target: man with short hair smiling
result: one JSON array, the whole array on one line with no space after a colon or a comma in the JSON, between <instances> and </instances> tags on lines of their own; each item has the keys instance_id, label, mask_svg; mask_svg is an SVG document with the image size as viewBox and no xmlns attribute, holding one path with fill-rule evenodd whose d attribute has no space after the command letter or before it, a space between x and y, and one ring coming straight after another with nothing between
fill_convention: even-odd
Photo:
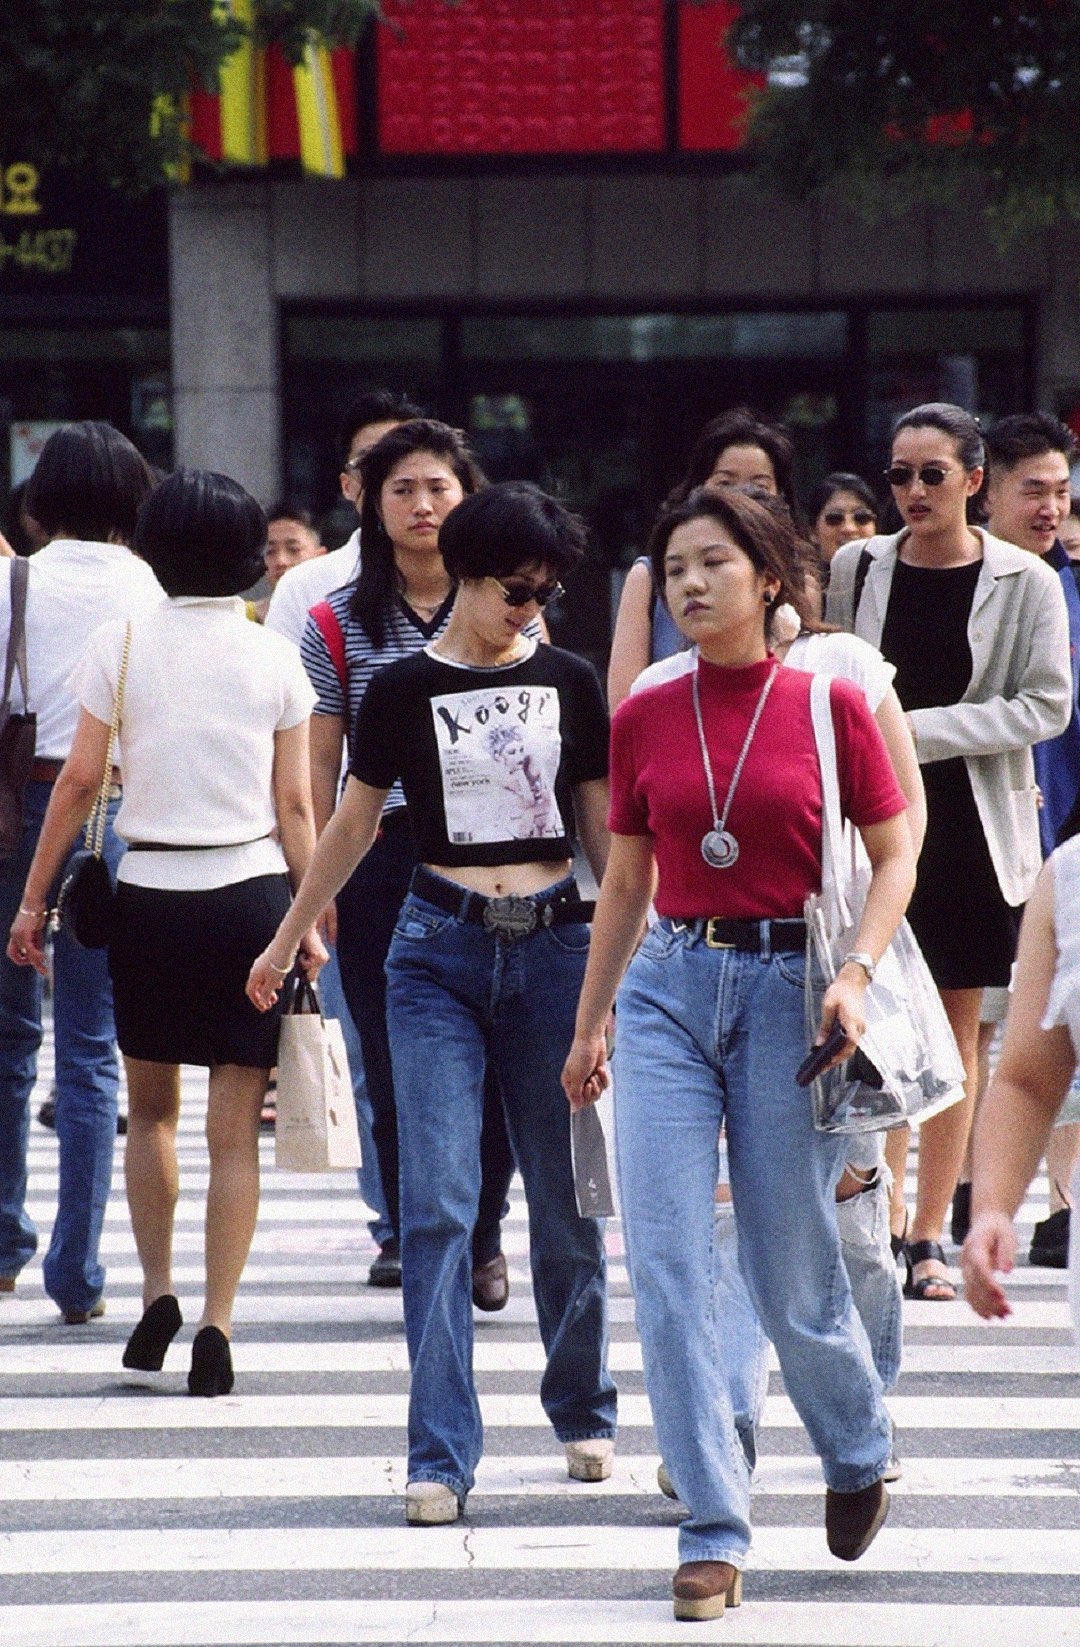
<instances>
[{"instance_id":1,"label":"man with short hair smiling","mask_svg":"<svg viewBox=\"0 0 1080 1647\"><path fill-rule=\"evenodd\" d=\"M1080 793L1080 725L1076 709L1080 663L1080 600L1065 551L1058 538L1058 530L1070 511L1070 463L1077 449L1072 432L1048 413L1019 414L999 420L985 436L989 469L986 496L988 531L1044 559L1060 575L1069 615L1074 710L1071 722L1062 734L1034 747L1036 778L1042 793L1040 828L1044 856L1053 850L1059 832Z\"/></svg>"},{"instance_id":2,"label":"man with short hair smiling","mask_svg":"<svg viewBox=\"0 0 1080 1647\"><path fill-rule=\"evenodd\" d=\"M986 498L988 531L1042 558L1059 573L1068 610L1073 690L1073 716L1064 733L1033 748L1036 778L1041 791L1040 832L1045 856L1053 850L1061 830L1080 800L1080 718L1077 701L1080 667L1080 596L1070 562L1058 534L1071 509L1070 468L1078 446L1069 428L1047 413L1017 414L998 421L985 436L989 468ZM1076 1116L1077 1098L1075 1092L1067 1098L1046 1154L1050 1189L1049 1217L1035 1226L1029 1259L1035 1264L1064 1268L1067 1261L1070 1213L1061 1190L1069 1182L1080 1145L1080 1118Z\"/></svg>"}]
</instances>

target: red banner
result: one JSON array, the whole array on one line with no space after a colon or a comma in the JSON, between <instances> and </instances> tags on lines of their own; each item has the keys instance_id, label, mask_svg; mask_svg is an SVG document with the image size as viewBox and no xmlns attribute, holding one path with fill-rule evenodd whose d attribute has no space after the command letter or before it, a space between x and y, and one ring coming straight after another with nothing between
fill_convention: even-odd
<instances>
[{"instance_id":1,"label":"red banner","mask_svg":"<svg viewBox=\"0 0 1080 1647\"><path fill-rule=\"evenodd\" d=\"M733 151L743 147L748 93L763 83L761 79L742 70L730 59L725 46L725 33L740 9L728 0L711 0L707 5L680 0L678 24L679 148L692 151Z\"/></svg>"},{"instance_id":2,"label":"red banner","mask_svg":"<svg viewBox=\"0 0 1080 1647\"><path fill-rule=\"evenodd\" d=\"M666 145L664 0L465 0L451 7L443 0L385 0L377 41L379 147L382 152L398 154L491 155L662 151Z\"/></svg>"}]
</instances>

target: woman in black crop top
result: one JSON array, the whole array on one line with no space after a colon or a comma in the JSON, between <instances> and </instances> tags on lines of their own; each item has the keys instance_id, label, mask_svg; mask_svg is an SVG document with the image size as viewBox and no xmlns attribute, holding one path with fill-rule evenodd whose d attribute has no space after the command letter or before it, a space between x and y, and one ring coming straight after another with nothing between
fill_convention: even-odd
<instances>
[{"instance_id":1,"label":"woman in black crop top","mask_svg":"<svg viewBox=\"0 0 1080 1647\"><path fill-rule=\"evenodd\" d=\"M303 910L321 910L372 845L387 792L400 779L420 865L400 914L387 963L387 1006L399 1131L404 1306L411 1367L407 1520L425 1525L458 1518L481 1454L482 1430L472 1371L470 1241L478 1206L484 1068L490 1059L498 1074L529 1209L534 1292L547 1361L540 1395L576 1479L599 1480L610 1474L617 1399L606 1365L607 1307L602 1228L576 1211L568 1115L560 1084L588 949L588 917L571 875L573 829L598 877L606 857L608 721L598 681L587 663L522 633L584 553L584 528L534 486L509 482L469 497L448 515L439 534L443 560L459 588L449 627L423 652L382 669L369 685L357 722L347 787L288 916L250 974L249 995L264 1010L275 1000L306 925Z\"/></svg>"}]
</instances>

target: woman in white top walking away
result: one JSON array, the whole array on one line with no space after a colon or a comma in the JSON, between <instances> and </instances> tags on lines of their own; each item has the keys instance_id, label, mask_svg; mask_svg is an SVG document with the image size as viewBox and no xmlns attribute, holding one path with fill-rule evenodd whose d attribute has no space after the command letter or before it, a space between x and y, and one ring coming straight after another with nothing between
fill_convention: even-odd
<instances>
[{"instance_id":1,"label":"woman in white top walking away","mask_svg":"<svg viewBox=\"0 0 1080 1647\"><path fill-rule=\"evenodd\" d=\"M153 478L145 460L125 437L105 422L67 424L48 439L27 489L28 506L50 540L29 562L7 561L0 570L0 633L5 643L10 623L13 572L27 577L26 626L28 709L37 716L35 757L24 795L22 838L15 853L0 865L0 931L17 919L20 906L35 910L39 929L53 888L46 879L31 904L23 889L56 779L72 745L79 712L68 681L89 633L109 619L125 618L161 601L162 592L151 570L129 549L139 506L152 490ZM103 1312L105 1273L98 1250L111 1179L116 1128L118 1071L109 976L104 953L81 948L62 930L53 942L53 1010L59 1186L56 1218L43 1266L44 1287L69 1325L82 1325ZM42 980L12 957L0 960L0 1293L10 1293L37 1246L37 1232L26 1208L29 1107L42 1037ZM109 801L102 856L114 870L123 848L113 829L119 792L114 788ZM10 708L24 709L17 688ZM104 750L94 786L101 781Z\"/></svg>"},{"instance_id":2,"label":"woman in white top walking away","mask_svg":"<svg viewBox=\"0 0 1080 1647\"><path fill-rule=\"evenodd\" d=\"M209 1066L209 1177L206 1226L206 1298L187 1385L193 1395L228 1393L233 1382L229 1337L233 1301L253 1234L258 1205L258 1131L260 1107L276 1057L278 1014L260 1015L243 995L248 968L277 928L314 848L306 724L315 698L294 646L248 621L239 595L257 576L266 518L253 498L224 475L182 470L163 483L140 512L135 542L170 597L133 620L119 731L125 793L116 828L129 847L119 870L115 930L109 953L119 1039L130 1087L126 1174L129 1205L144 1277L144 1315L127 1344L124 1365L157 1371L182 1321L171 1278L172 1229L177 1192L176 1137L181 1062ZM100 780L125 643L125 624L113 622L95 631L73 681L82 710L71 753L57 781L28 879L8 951L11 959L43 969L44 904L49 886L86 816ZM326 956L313 929L300 941L301 962L311 976Z\"/></svg>"}]
</instances>

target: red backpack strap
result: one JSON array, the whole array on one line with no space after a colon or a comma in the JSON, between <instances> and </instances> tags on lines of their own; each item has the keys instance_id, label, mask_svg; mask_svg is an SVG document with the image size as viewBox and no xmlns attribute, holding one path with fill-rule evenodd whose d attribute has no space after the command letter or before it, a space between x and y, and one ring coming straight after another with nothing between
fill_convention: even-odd
<instances>
[{"instance_id":1,"label":"red backpack strap","mask_svg":"<svg viewBox=\"0 0 1080 1647\"><path fill-rule=\"evenodd\" d=\"M323 638L342 689L346 715L348 711L348 676L345 639L341 625L330 603L325 601L311 608L309 615L315 622Z\"/></svg>"}]
</instances>

